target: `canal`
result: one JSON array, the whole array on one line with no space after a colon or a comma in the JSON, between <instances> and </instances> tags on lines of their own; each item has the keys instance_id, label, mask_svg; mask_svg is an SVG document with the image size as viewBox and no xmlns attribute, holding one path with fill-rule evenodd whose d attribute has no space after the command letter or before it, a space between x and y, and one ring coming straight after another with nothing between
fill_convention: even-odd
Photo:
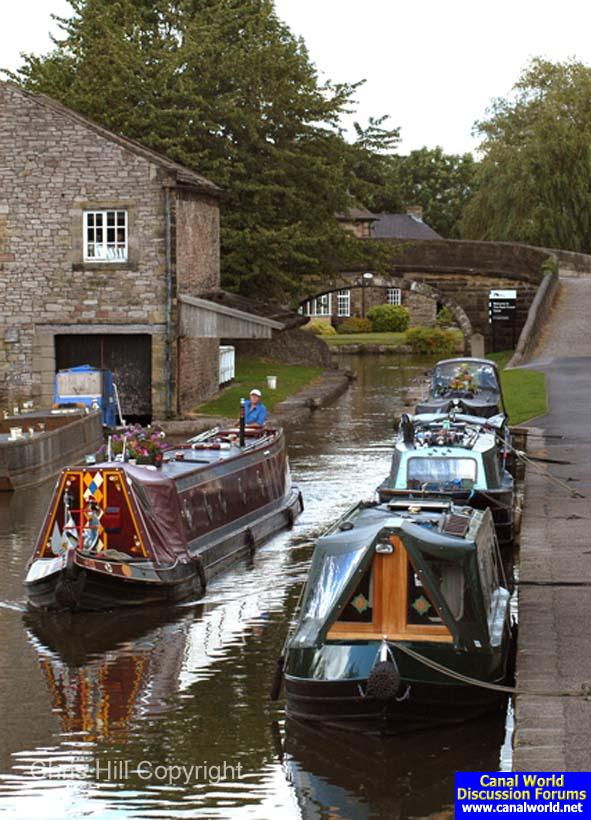
<instances>
[{"instance_id":1,"label":"canal","mask_svg":"<svg viewBox=\"0 0 591 820\"><path fill-rule=\"evenodd\" d=\"M304 581L314 538L353 502L370 495L388 469L393 416L400 411L403 389L423 372L426 364L403 356L346 357L345 361L358 374L349 391L332 406L317 411L303 429L289 435L292 474L303 492L306 508L293 530L277 537L258 551L254 558L210 584L206 598L196 604L144 612L32 617L24 611L22 576L52 488L51 484L28 493L0 494L0 548L4 563L0 581L0 810L16 818L243 818L452 818L454 770L494 770L511 766L504 716L450 730L386 739L364 738L309 729L286 722L282 699L273 704L268 697L276 662Z\"/></svg>"}]
</instances>

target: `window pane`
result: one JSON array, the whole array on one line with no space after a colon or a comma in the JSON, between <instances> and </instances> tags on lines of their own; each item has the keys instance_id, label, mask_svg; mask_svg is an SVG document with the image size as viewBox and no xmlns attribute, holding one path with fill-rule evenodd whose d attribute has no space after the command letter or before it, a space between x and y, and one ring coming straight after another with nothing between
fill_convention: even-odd
<instances>
[{"instance_id":1,"label":"window pane","mask_svg":"<svg viewBox=\"0 0 591 820\"><path fill-rule=\"evenodd\" d=\"M106 215L107 217L107 226L114 226L115 222L115 212L113 211L108 211Z\"/></svg>"},{"instance_id":2,"label":"window pane","mask_svg":"<svg viewBox=\"0 0 591 820\"><path fill-rule=\"evenodd\" d=\"M409 458L407 469L407 488L412 489L421 489L450 492L465 489L472 489L476 481L477 467L475 459L465 458L432 458Z\"/></svg>"},{"instance_id":3,"label":"window pane","mask_svg":"<svg viewBox=\"0 0 591 820\"><path fill-rule=\"evenodd\" d=\"M373 569L371 565L363 576L344 609L338 619L339 622L367 623L371 623L373 619Z\"/></svg>"},{"instance_id":4,"label":"window pane","mask_svg":"<svg viewBox=\"0 0 591 820\"><path fill-rule=\"evenodd\" d=\"M442 620L439 615L419 577L415 572L409 561L407 575L407 624L441 624Z\"/></svg>"}]
</instances>

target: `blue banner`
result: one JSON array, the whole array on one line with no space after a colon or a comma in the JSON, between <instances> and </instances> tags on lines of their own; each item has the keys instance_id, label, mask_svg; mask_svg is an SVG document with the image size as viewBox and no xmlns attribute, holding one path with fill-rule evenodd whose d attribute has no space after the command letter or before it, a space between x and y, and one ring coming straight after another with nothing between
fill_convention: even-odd
<instances>
[{"instance_id":1,"label":"blue banner","mask_svg":"<svg viewBox=\"0 0 591 820\"><path fill-rule=\"evenodd\" d=\"M457 772L455 776L455 818L492 814L566 815L581 818L591 818L591 772Z\"/></svg>"}]
</instances>

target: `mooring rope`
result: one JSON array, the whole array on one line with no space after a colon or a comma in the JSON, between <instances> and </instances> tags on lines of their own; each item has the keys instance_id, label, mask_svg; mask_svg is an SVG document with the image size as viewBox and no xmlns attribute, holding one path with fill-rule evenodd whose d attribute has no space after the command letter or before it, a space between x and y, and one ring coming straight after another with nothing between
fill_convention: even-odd
<instances>
[{"instance_id":1,"label":"mooring rope","mask_svg":"<svg viewBox=\"0 0 591 820\"><path fill-rule=\"evenodd\" d=\"M588 700L591 699L591 685L582 683L579 689L555 691L525 690L484 681L467 676L446 667L418 653L406 646L394 641L388 641L389 645L393 646L413 659L440 673L464 683L507 694L526 696L553 697L582 697Z\"/></svg>"}]
</instances>

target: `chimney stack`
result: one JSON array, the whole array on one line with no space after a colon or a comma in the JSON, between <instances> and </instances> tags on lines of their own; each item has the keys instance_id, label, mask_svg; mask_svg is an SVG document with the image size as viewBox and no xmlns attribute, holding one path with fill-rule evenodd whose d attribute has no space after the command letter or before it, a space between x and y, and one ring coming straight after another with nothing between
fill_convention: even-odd
<instances>
[{"instance_id":1,"label":"chimney stack","mask_svg":"<svg viewBox=\"0 0 591 820\"><path fill-rule=\"evenodd\" d=\"M422 221L423 215L423 210L422 206L418 205L412 205L406 207L406 213L411 216L420 221Z\"/></svg>"}]
</instances>

